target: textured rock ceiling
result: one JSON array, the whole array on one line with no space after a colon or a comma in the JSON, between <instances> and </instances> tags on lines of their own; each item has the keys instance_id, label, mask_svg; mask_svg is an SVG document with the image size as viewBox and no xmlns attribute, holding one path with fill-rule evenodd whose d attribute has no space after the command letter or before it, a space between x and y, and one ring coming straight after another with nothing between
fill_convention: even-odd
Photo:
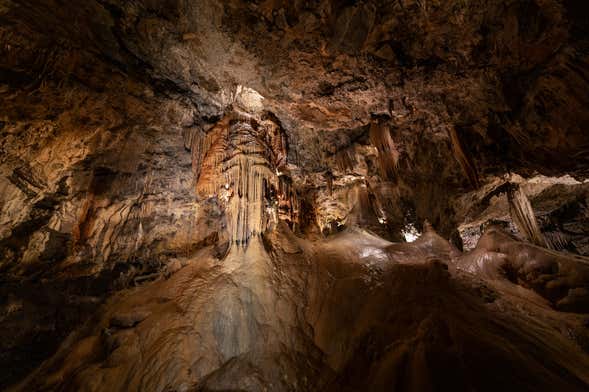
<instances>
[{"instance_id":1,"label":"textured rock ceiling","mask_svg":"<svg viewBox=\"0 0 589 392\"><path fill-rule=\"evenodd\" d=\"M52 357L20 386L21 390L260 390L357 390L362 385L403 390L521 388L533 390L583 390L589 379L587 348L589 222L589 7L583 0L324 0L320 1L56 0L0 0L0 368L0 388L17 382ZM505 377L484 382L483 370L489 366ZM519 379L498 362L510 364L523 372ZM461 363L460 371L443 367L445 363ZM402 243L424 232L415 245ZM477 351L491 352L488 360L476 356ZM480 327L481 334L469 332L470 324Z\"/></svg>"}]
</instances>

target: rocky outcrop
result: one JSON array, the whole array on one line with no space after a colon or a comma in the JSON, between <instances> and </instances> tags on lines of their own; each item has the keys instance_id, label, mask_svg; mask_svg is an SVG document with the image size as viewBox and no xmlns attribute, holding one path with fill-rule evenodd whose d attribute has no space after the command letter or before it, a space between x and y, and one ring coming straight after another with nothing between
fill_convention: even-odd
<instances>
[{"instance_id":1,"label":"rocky outcrop","mask_svg":"<svg viewBox=\"0 0 589 392\"><path fill-rule=\"evenodd\" d=\"M570 177L553 178L541 176L525 179L516 175L504 178L498 178L476 191L465 194L456 202L456 211L462 211L460 217L463 221L459 229L465 248L469 250L474 248L484 228L492 224L501 226L512 234L523 240L531 241L514 216L509 202L508 191L515 186L519 187L521 193L530 199L530 206L542 238L539 244L544 247L587 256L587 245L586 240L588 183L577 181Z\"/></svg>"}]
</instances>

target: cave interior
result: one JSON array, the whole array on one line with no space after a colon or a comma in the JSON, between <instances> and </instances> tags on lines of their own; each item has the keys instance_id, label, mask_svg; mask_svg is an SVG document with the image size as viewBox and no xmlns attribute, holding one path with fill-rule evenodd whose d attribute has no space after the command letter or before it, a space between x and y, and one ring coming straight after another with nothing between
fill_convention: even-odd
<instances>
[{"instance_id":1,"label":"cave interior","mask_svg":"<svg viewBox=\"0 0 589 392\"><path fill-rule=\"evenodd\" d=\"M0 0L0 391L159 392L242 391L589 391L589 2L579 0Z\"/></svg>"}]
</instances>

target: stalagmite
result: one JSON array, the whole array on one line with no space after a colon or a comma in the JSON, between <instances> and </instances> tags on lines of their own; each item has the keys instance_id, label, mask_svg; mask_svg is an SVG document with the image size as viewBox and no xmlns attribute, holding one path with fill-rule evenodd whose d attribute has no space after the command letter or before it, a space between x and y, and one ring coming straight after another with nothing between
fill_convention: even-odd
<instances>
[{"instance_id":1,"label":"stalagmite","mask_svg":"<svg viewBox=\"0 0 589 392\"><path fill-rule=\"evenodd\" d=\"M509 188L507 193L510 208L510 212L512 219L520 231L527 240L539 246L548 247L548 244L540 229L531 205L526 195L518 185L513 184Z\"/></svg>"}]
</instances>

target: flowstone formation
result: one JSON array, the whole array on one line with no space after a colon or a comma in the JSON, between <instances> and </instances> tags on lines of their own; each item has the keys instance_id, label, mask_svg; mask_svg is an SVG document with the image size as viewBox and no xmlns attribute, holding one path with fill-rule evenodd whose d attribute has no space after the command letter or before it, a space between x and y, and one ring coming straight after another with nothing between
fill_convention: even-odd
<instances>
[{"instance_id":1,"label":"flowstone formation","mask_svg":"<svg viewBox=\"0 0 589 392\"><path fill-rule=\"evenodd\" d=\"M247 248L233 250L221 263L207 249L197 255L197 260L167 279L116 296L87 324L65 341L59 352L14 390L163 391L265 390L290 391L389 390L392 386L401 390L416 391L436 389L467 391L518 387L547 392L559 388L569 391L584 391L589 380L588 372L586 317L575 313L560 313L552 308L586 313L589 266L585 260L568 257L513 240L497 229L489 230L474 252L463 254L427 226L421 237L411 244L391 243L358 228L347 230L318 243L296 238L284 224L274 230L266 233L264 242L254 236Z\"/></svg>"},{"instance_id":2,"label":"flowstone formation","mask_svg":"<svg viewBox=\"0 0 589 392\"><path fill-rule=\"evenodd\" d=\"M225 212L229 229L229 244L246 247L252 237L260 236L269 227L274 226L278 223L279 209L294 225L297 210L295 196L288 185L289 181L287 162L287 142L285 134L275 116L270 113L264 113L259 117L246 113L234 112L223 119L205 134L201 132L191 135L191 143L194 174L196 178L196 193L201 198L214 198Z\"/></svg>"}]
</instances>

